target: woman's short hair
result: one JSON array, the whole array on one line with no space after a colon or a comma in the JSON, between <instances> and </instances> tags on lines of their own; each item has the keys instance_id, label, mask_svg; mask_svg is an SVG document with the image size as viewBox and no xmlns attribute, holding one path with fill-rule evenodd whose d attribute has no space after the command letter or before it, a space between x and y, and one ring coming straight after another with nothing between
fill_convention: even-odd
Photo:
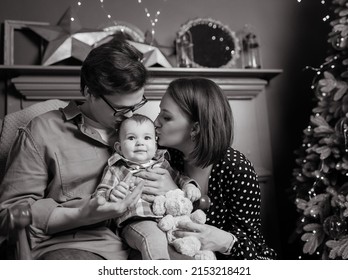
<instances>
[{"instance_id":1,"label":"woman's short hair","mask_svg":"<svg viewBox=\"0 0 348 280\"><path fill-rule=\"evenodd\" d=\"M213 163L223 157L226 150L233 143L233 114L228 100L221 88L213 81L205 78L197 77L182 78L172 81L169 85L167 92L192 122L198 122L200 128L200 132L195 138L196 145L190 156L189 160L197 166L205 167Z\"/></svg>"},{"instance_id":2,"label":"woman's short hair","mask_svg":"<svg viewBox=\"0 0 348 280\"><path fill-rule=\"evenodd\" d=\"M82 94L86 86L94 96L102 95L111 95L115 93L119 93L124 94L136 92L145 86L148 74L146 68L142 62L143 54L125 41L116 41L114 40L92 49L82 64L81 73L81 80L80 87Z\"/></svg>"}]
</instances>

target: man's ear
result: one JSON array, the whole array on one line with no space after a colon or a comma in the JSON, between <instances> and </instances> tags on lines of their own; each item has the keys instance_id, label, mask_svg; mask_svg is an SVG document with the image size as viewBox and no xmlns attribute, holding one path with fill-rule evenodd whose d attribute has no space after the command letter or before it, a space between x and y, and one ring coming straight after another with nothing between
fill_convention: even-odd
<instances>
[{"instance_id":1,"label":"man's ear","mask_svg":"<svg viewBox=\"0 0 348 280\"><path fill-rule=\"evenodd\" d=\"M96 99L95 95L92 94L87 86L86 85L84 91L84 95L87 101L88 100L94 100Z\"/></svg>"},{"instance_id":2,"label":"man's ear","mask_svg":"<svg viewBox=\"0 0 348 280\"><path fill-rule=\"evenodd\" d=\"M88 101L92 96L92 94L90 92L88 87L86 85L83 92L83 94Z\"/></svg>"},{"instance_id":3,"label":"man's ear","mask_svg":"<svg viewBox=\"0 0 348 280\"><path fill-rule=\"evenodd\" d=\"M87 86L85 86L83 91L83 95L86 96L90 94Z\"/></svg>"}]
</instances>

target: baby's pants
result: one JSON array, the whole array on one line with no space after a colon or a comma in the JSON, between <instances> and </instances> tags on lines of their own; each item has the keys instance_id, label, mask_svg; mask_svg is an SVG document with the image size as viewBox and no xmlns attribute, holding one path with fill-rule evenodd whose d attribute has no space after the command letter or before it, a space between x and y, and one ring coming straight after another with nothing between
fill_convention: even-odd
<instances>
[{"instance_id":1,"label":"baby's pants","mask_svg":"<svg viewBox=\"0 0 348 280\"><path fill-rule=\"evenodd\" d=\"M141 252L142 258L144 260L155 260L164 259L168 260L170 259L168 251L168 242L167 238L166 233L161 230L157 225L157 221L147 220L142 220L140 221L136 221L129 224L124 227L121 232L121 236L125 239L126 243L132 248L137 250Z\"/></svg>"}]
</instances>

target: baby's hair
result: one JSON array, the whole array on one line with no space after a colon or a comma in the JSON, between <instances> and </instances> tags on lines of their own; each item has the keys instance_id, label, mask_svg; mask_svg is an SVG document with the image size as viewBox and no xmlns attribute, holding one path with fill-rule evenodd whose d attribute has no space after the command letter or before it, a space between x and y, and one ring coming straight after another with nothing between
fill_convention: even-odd
<instances>
[{"instance_id":1,"label":"baby's hair","mask_svg":"<svg viewBox=\"0 0 348 280\"><path fill-rule=\"evenodd\" d=\"M155 126L154 122L148 117L144 115L140 114L133 114L131 117L124 119L120 125L118 130L117 131L117 140L119 140L120 134L120 132L124 124L125 123L132 120L139 124L146 123L144 122L149 122Z\"/></svg>"}]
</instances>

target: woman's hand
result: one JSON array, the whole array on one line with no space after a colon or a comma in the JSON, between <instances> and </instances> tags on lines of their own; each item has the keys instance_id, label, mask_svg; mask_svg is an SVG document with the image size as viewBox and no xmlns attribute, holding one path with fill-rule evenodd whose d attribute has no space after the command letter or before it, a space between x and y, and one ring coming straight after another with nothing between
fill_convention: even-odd
<instances>
[{"instance_id":1,"label":"woman's hand","mask_svg":"<svg viewBox=\"0 0 348 280\"><path fill-rule=\"evenodd\" d=\"M171 176L167 170L163 168L154 168L147 171L142 171L133 175L144 179L144 185L142 198L149 201L153 201L155 195L163 195L167 192L178 188L174 182ZM147 200L146 195L150 195Z\"/></svg>"},{"instance_id":2,"label":"woman's hand","mask_svg":"<svg viewBox=\"0 0 348 280\"><path fill-rule=\"evenodd\" d=\"M226 252L230 245L233 240L233 238L230 233L210 225L204 224L199 224L191 222L179 222L178 226L178 230L174 230L174 236L179 238L187 236L193 236L197 237L200 241L202 245L200 250L206 250L217 251L222 253Z\"/></svg>"}]
</instances>

